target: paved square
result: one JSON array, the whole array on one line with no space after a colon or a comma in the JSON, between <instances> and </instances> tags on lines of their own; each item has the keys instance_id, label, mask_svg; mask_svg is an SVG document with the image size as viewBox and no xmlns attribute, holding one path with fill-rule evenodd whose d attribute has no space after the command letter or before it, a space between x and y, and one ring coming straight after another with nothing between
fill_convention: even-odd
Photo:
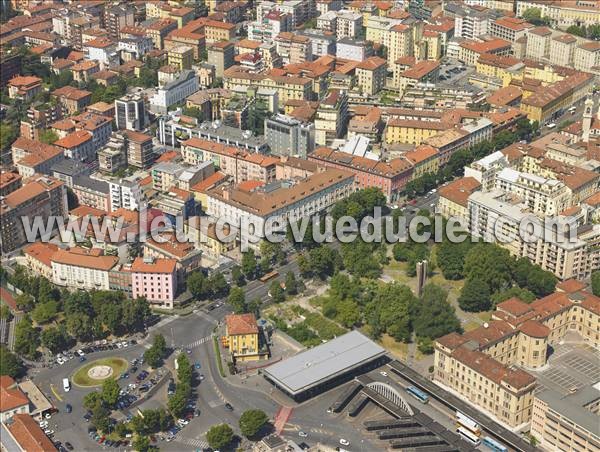
<instances>
[{"instance_id":1,"label":"paved square","mask_svg":"<svg viewBox=\"0 0 600 452\"><path fill-rule=\"evenodd\" d=\"M539 393L545 389L551 389L566 395L574 391L583 387L588 386L600 381L600 377L599 352L587 344L570 344L557 345L554 352L550 357L549 362L549 366L543 370L530 372L538 379L538 386L535 391Z\"/></svg>"}]
</instances>

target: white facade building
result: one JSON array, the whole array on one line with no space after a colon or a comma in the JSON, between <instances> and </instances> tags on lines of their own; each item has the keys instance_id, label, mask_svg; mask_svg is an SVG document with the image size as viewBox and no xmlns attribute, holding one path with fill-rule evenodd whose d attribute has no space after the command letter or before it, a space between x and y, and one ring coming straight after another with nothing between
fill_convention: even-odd
<instances>
[{"instance_id":1,"label":"white facade building","mask_svg":"<svg viewBox=\"0 0 600 452\"><path fill-rule=\"evenodd\" d=\"M73 248L69 250L60 249L52 255L51 261L52 271L52 279L54 284L67 287L70 289L93 290L109 290L109 271L118 264L118 256L101 256L101 250L93 249Z\"/></svg>"},{"instance_id":2,"label":"white facade building","mask_svg":"<svg viewBox=\"0 0 600 452\"><path fill-rule=\"evenodd\" d=\"M166 114L170 106L182 101L189 96L199 90L199 82L197 74L192 70L184 70L177 79L168 83L162 87L158 88L157 92L151 99L150 103L152 111L162 114Z\"/></svg>"}]
</instances>

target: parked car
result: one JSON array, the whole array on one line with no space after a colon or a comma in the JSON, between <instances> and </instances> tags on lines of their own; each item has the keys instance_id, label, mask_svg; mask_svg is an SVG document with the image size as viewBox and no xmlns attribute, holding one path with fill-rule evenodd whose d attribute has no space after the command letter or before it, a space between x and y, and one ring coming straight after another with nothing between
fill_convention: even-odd
<instances>
[{"instance_id":1,"label":"parked car","mask_svg":"<svg viewBox=\"0 0 600 452\"><path fill-rule=\"evenodd\" d=\"M233 411L234 409L232 405L231 404L227 402L226 404L225 402L225 408L229 411Z\"/></svg>"},{"instance_id":2,"label":"parked car","mask_svg":"<svg viewBox=\"0 0 600 452\"><path fill-rule=\"evenodd\" d=\"M72 406L70 404L66 404L66 407L65 408L67 413L71 413L72 411Z\"/></svg>"}]
</instances>

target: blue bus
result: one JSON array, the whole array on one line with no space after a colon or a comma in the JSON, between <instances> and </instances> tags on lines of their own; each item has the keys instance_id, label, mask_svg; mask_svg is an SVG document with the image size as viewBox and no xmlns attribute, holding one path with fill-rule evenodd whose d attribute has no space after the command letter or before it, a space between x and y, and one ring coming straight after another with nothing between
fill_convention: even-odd
<instances>
[{"instance_id":1,"label":"blue bus","mask_svg":"<svg viewBox=\"0 0 600 452\"><path fill-rule=\"evenodd\" d=\"M426 393L413 386L410 386L406 388L407 392L422 403L428 403L429 397Z\"/></svg>"},{"instance_id":2,"label":"blue bus","mask_svg":"<svg viewBox=\"0 0 600 452\"><path fill-rule=\"evenodd\" d=\"M490 437L485 437L482 442L484 446L495 452L508 452L508 448L504 446Z\"/></svg>"}]
</instances>

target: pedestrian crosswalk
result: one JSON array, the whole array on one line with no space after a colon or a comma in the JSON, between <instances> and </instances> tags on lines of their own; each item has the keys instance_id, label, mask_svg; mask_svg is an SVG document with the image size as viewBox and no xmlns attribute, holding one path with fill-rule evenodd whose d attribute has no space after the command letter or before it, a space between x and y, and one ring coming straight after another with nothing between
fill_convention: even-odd
<instances>
[{"instance_id":1,"label":"pedestrian crosswalk","mask_svg":"<svg viewBox=\"0 0 600 452\"><path fill-rule=\"evenodd\" d=\"M197 438L189 438L178 436L180 437L176 437L175 441L186 445L195 447L201 450L208 448L209 448L209 446L207 442L201 439Z\"/></svg>"},{"instance_id":2,"label":"pedestrian crosswalk","mask_svg":"<svg viewBox=\"0 0 600 452\"><path fill-rule=\"evenodd\" d=\"M201 338L189 344L186 347L184 347L189 349L197 347L211 340L213 336L211 333L211 335Z\"/></svg>"}]
</instances>

